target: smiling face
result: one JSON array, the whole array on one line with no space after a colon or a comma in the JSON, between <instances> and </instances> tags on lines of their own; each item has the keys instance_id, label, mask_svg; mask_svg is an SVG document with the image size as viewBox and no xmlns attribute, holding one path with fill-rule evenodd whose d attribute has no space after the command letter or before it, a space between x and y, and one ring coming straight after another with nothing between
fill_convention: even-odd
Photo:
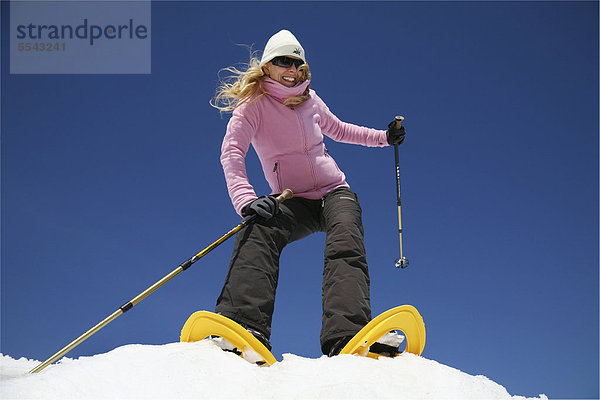
<instances>
[{"instance_id":1,"label":"smiling face","mask_svg":"<svg viewBox=\"0 0 600 400\"><path fill-rule=\"evenodd\" d=\"M299 72L294 64L289 67L283 67L276 65L269 61L267 64L263 66L263 70L267 76L276 81L288 87L293 87L298 83L301 76L301 72ZM292 57L290 57L296 59L298 58Z\"/></svg>"}]
</instances>

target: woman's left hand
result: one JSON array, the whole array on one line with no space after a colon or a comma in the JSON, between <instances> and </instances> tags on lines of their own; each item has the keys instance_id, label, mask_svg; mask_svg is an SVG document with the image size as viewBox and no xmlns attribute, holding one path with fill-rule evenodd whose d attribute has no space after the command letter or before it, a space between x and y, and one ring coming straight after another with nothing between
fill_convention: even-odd
<instances>
[{"instance_id":1,"label":"woman's left hand","mask_svg":"<svg viewBox=\"0 0 600 400\"><path fill-rule=\"evenodd\" d=\"M393 120L388 126L387 134L387 138L388 144L393 145L398 144L398 145L402 144L405 138L405 127L400 125L400 128L396 128L396 120Z\"/></svg>"}]
</instances>

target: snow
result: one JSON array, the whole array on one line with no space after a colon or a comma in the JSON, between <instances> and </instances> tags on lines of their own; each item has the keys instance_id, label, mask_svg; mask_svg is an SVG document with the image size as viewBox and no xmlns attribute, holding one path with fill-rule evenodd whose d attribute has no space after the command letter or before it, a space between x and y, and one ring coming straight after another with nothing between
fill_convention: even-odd
<instances>
[{"instance_id":1,"label":"snow","mask_svg":"<svg viewBox=\"0 0 600 400\"><path fill-rule=\"evenodd\" d=\"M38 365L39 361L22 358L17 360L7 355L0 355L0 399L237 399L450 399L526 399L519 396L511 396L504 387L483 376L473 376L423 357L405 353L393 359L375 359L346 355L329 358L312 359L284 353L283 360L270 367L260 367L245 361L234 354L222 351L212 342L206 340L193 343L173 343L162 345L131 344L117 348L107 353L75 359L66 358L36 374L28 374L29 370ZM540 395L538 399L547 400L546 395Z\"/></svg>"}]
</instances>

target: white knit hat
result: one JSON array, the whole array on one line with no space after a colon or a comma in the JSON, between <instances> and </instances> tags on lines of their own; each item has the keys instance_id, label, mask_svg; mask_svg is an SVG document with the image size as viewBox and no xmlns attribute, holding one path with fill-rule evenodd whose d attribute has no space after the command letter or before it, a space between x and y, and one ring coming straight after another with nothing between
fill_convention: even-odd
<instances>
[{"instance_id":1,"label":"white knit hat","mask_svg":"<svg viewBox=\"0 0 600 400\"><path fill-rule=\"evenodd\" d=\"M281 30L269 39L264 49L260 64L261 67L274 58L280 56L290 56L299 58L306 62L304 50L294 35L289 30Z\"/></svg>"}]
</instances>

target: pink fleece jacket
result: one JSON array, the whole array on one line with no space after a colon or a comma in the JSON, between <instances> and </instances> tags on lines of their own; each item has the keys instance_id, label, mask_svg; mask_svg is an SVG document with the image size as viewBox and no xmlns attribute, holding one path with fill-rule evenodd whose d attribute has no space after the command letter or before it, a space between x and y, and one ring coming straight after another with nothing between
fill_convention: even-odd
<instances>
[{"instance_id":1,"label":"pink fleece jacket","mask_svg":"<svg viewBox=\"0 0 600 400\"><path fill-rule=\"evenodd\" d=\"M237 213L241 215L242 208L258 197L250 183L246 172L245 157L251 143L260 160L266 180L269 184L273 194L280 193L287 188L291 189L296 197L319 199L338 187L349 187L344 175L328 152L323 141L323 134L339 142L358 144L373 147L387 146L386 131L367 128L340 121L317 95L314 90L310 90L310 99L293 108L283 105L283 99L302 94L310 82L306 81L298 86L289 88L269 78L265 78L262 85L267 94L250 103L246 103L235 109L227 127L227 131L222 144L221 160L230 197Z\"/></svg>"}]
</instances>

